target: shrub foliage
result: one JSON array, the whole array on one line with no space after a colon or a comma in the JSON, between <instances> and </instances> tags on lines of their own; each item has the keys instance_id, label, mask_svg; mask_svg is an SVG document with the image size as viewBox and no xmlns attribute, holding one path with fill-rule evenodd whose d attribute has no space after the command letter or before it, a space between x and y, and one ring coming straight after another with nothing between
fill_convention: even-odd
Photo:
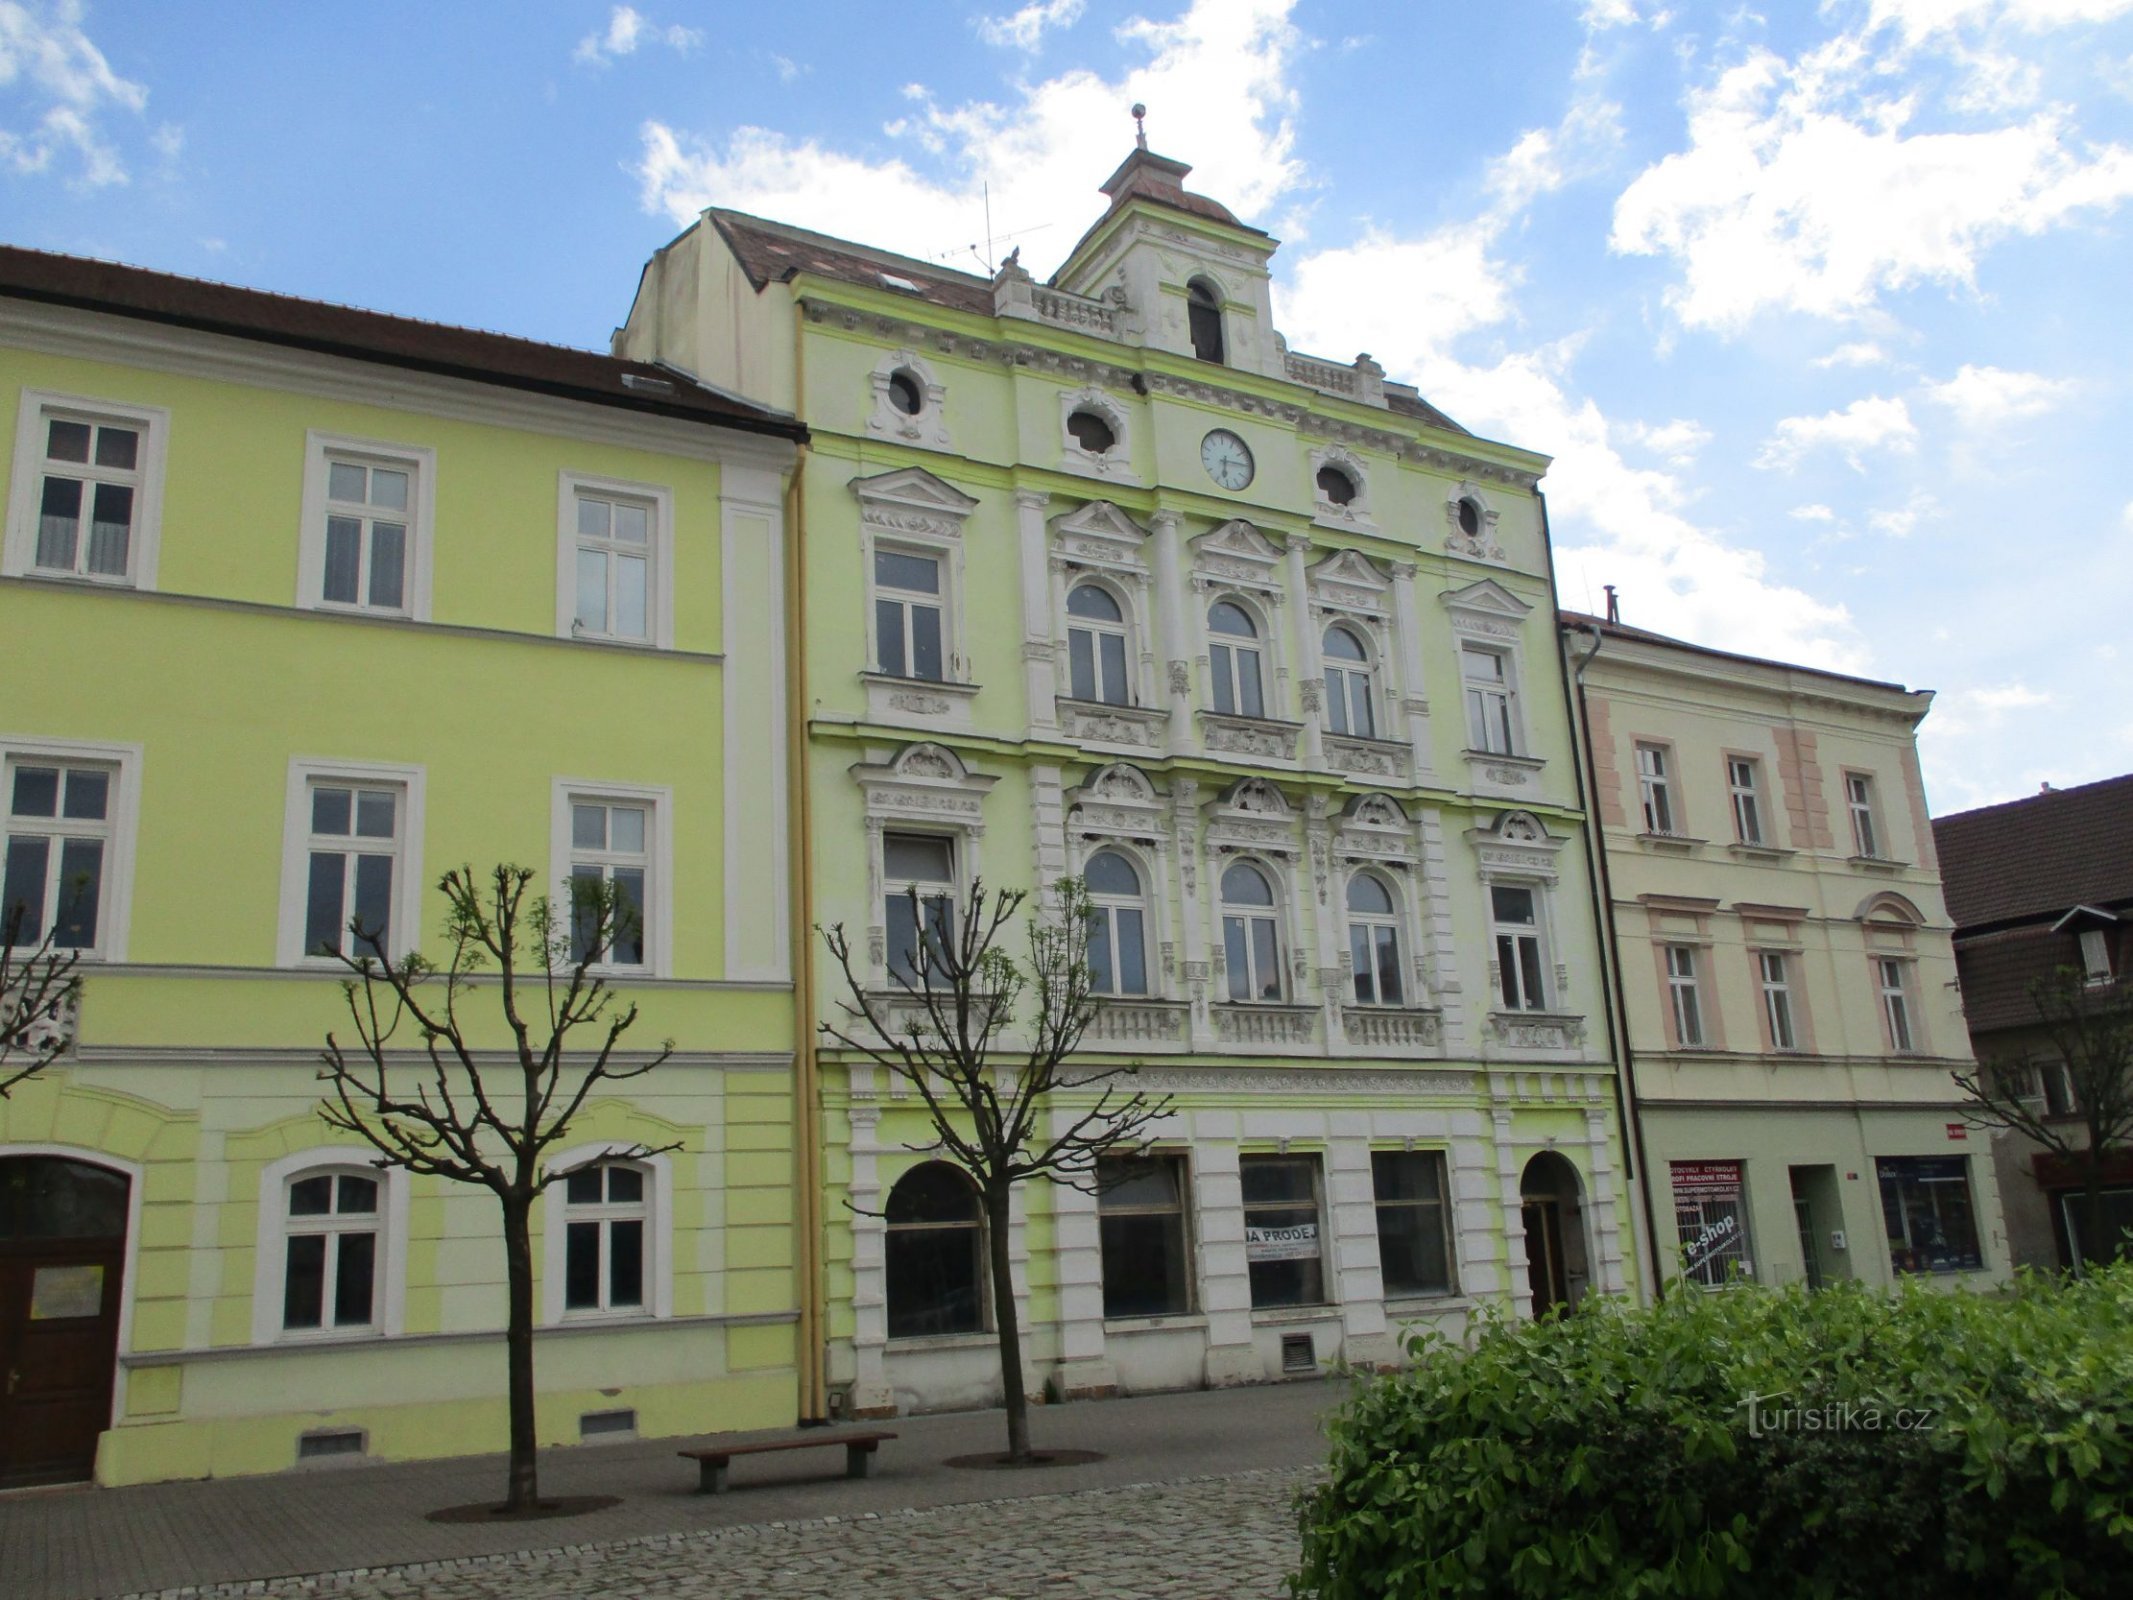
<instances>
[{"instance_id":1,"label":"shrub foliage","mask_svg":"<svg viewBox=\"0 0 2133 1600\"><path fill-rule=\"evenodd\" d=\"M1322 1600L1428 1597L1776 1600L1858 1596L1906 1600L2133 1595L2133 1266L2121 1265L2076 1282L2029 1279L2004 1296L1948 1293L1913 1284L1894 1297L1851 1284L1815 1293L1742 1286L1719 1294L1677 1287L1648 1309L1604 1301L1545 1323L1485 1320L1468 1350L1431 1335L1413 1342L1414 1366L1363 1386L1333 1422L1330 1481L1301 1497L1302 1566L1295 1593Z\"/></svg>"}]
</instances>

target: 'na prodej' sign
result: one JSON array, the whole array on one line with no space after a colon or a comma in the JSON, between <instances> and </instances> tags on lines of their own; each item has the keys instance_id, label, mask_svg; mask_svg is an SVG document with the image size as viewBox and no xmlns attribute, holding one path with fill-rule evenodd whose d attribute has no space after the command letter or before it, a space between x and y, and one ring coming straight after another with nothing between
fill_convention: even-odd
<instances>
[{"instance_id":1,"label":"'na prodej' sign","mask_svg":"<svg viewBox=\"0 0 2133 1600\"><path fill-rule=\"evenodd\" d=\"M1246 1226L1247 1260L1253 1262L1317 1259L1320 1253L1318 1227L1316 1221L1277 1227Z\"/></svg>"}]
</instances>

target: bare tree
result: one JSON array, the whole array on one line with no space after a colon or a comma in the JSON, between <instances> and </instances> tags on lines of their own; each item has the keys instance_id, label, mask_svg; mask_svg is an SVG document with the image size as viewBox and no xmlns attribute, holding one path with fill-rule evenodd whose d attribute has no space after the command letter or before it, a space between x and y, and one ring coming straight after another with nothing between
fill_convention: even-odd
<instances>
[{"instance_id":1,"label":"bare tree","mask_svg":"<svg viewBox=\"0 0 2133 1600\"><path fill-rule=\"evenodd\" d=\"M2017 1131L2060 1157L2082 1178L2085 1222L2079 1233L2082 1260L2097 1265L2112 1259L2115 1242L2107 1236L2103 1197L2106 1171L2114 1156L2133 1150L2133 982L2092 983L2081 969L2061 966L2051 977L2034 980L2027 991L2051 1054L2064 1067L2073 1103L2070 1117L2052 1117L2031 1098L2017 1093L2028 1064L2020 1059L1989 1063L1975 1073L1954 1075L1976 1121Z\"/></svg>"},{"instance_id":2,"label":"bare tree","mask_svg":"<svg viewBox=\"0 0 2133 1600\"><path fill-rule=\"evenodd\" d=\"M27 907L19 903L8 908L0 923L0 1099L6 1099L12 1089L47 1068L72 1043L79 1000L78 951L57 946L59 921L39 939L24 943Z\"/></svg>"},{"instance_id":3,"label":"bare tree","mask_svg":"<svg viewBox=\"0 0 2133 1600\"><path fill-rule=\"evenodd\" d=\"M534 1201L565 1173L547 1161L597 1087L641 1077L672 1055L671 1039L648 1057L618 1059L620 1044L639 1016L635 1004L620 1005L599 968L637 919L636 908L610 881L574 879L567 926L547 896L529 896L533 870L500 863L480 882L466 865L444 874L446 960L440 966L414 951L394 961L377 931L350 924L358 954L339 956L355 975L342 984L357 1039L348 1049L329 1032L319 1078L329 1089L320 1113L327 1124L363 1139L380 1153L376 1165L489 1189L500 1206L505 1247L510 1455L507 1514L537 1509L531 1222ZM482 1032L472 1003L484 988L493 991L511 1042L508 1052L486 1050L473 1041ZM610 1151L603 1160L634 1161L678 1147L635 1144Z\"/></svg>"},{"instance_id":4,"label":"bare tree","mask_svg":"<svg viewBox=\"0 0 2133 1600\"><path fill-rule=\"evenodd\" d=\"M984 1211L1011 1463L1032 1460L1019 1326L1009 1255L1009 1220L1014 1186L1038 1178L1095 1193L1097 1162L1112 1151L1145 1149L1145 1130L1169 1110L1171 1100L1124 1089L1114 1081L1137 1073L1137 1065L1082 1070L1071 1063L1099 1007L1087 953L1092 910L1085 886L1076 878L1057 884L1055 914L1030 917L1026 964L1001 947L1008 926L1030 897L1025 890L988 891L976 880L962 904L910 894L913 925L921 930L910 970L892 962L893 992L870 991L854 968L851 946L841 923L823 935L849 990L849 1030L824 1021L820 1033L901 1079L915 1090L931 1121L934 1140L906 1148L944 1156L968 1173L979 1191ZM1100 1090L1057 1132L1045 1131L1055 1093Z\"/></svg>"}]
</instances>

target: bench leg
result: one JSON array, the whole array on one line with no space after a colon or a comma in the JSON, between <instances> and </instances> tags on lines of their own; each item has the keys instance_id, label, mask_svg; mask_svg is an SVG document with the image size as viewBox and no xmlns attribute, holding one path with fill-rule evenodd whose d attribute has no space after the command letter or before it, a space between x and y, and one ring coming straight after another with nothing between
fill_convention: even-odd
<instances>
[{"instance_id":1,"label":"bench leg","mask_svg":"<svg viewBox=\"0 0 2133 1600\"><path fill-rule=\"evenodd\" d=\"M872 1442L847 1445L847 1477L853 1479L865 1479L869 1477L871 1464L876 1446Z\"/></svg>"},{"instance_id":2,"label":"bench leg","mask_svg":"<svg viewBox=\"0 0 2133 1600\"><path fill-rule=\"evenodd\" d=\"M710 1494L719 1494L727 1491L728 1461L704 1459L699 1461L700 1471L699 1493Z\"/></svg>"}]
</instances>

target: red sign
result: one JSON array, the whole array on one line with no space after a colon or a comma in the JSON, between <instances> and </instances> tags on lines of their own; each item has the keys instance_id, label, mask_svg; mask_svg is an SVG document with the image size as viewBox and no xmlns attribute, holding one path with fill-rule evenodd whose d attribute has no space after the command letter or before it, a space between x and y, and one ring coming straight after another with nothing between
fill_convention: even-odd
<instances>
[{"instance_id":1,"label":"red sign","mask_svg":"<svg viewBox=\"0 0 2133 1600\"><path fill-rule=\"evenodd\" d=\"M1952 1122L1945 1125L1947 1139L1951 1141L1964 1141L1967 1137L1967 1125L1960 1122Z\"/></svg>"}]
</instances>

